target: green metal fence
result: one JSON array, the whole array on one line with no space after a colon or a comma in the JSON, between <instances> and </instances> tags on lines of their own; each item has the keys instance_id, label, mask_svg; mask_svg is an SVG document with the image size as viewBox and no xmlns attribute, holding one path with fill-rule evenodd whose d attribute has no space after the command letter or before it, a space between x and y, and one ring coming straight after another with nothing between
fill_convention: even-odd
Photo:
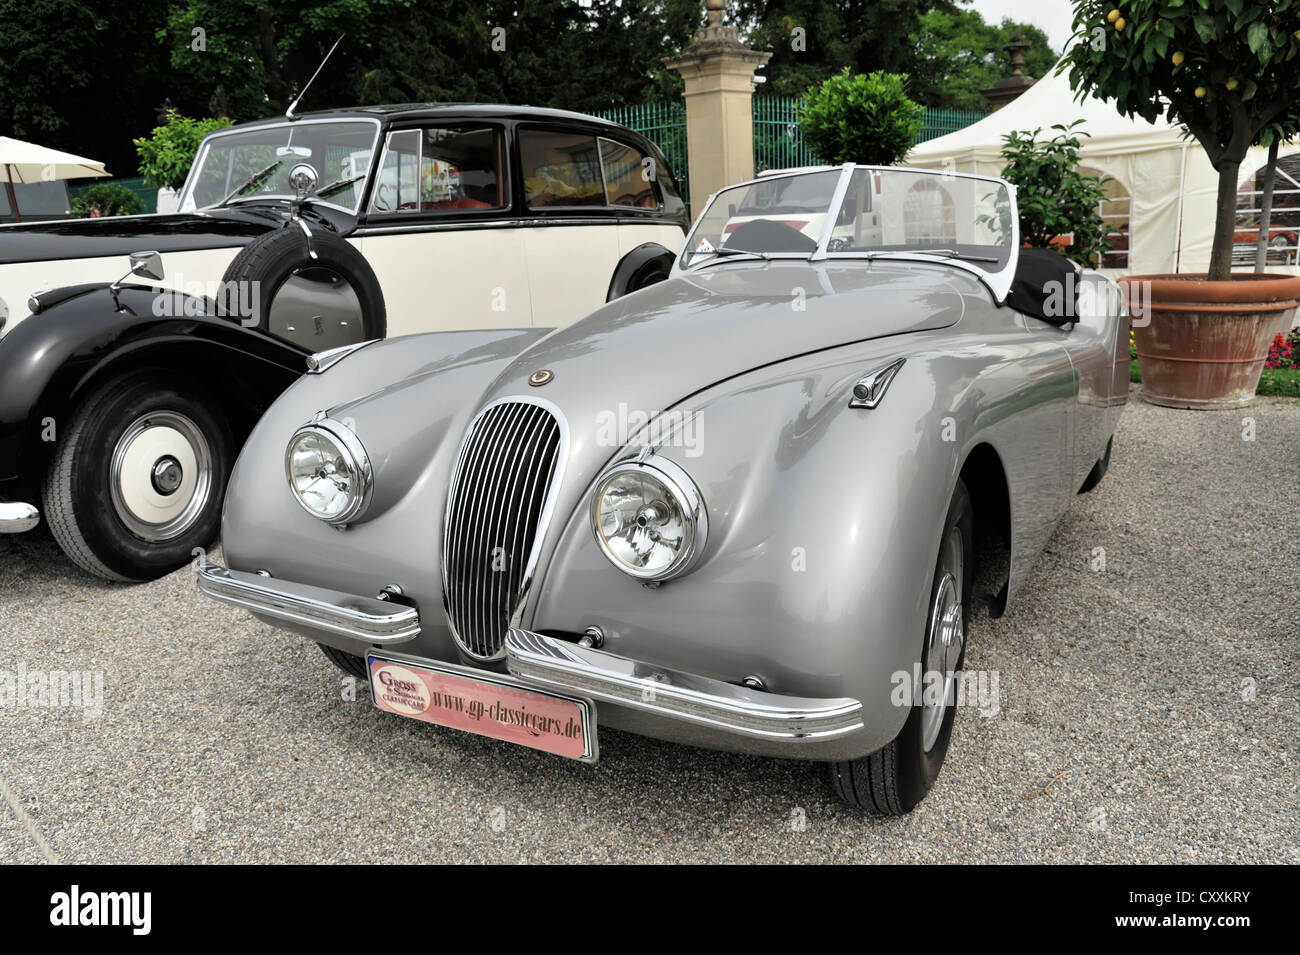
<instances>
[{"instance_id":1,"label":"green metal fence","mask_svg":"<svg viewBox=\"0 0 1300 955\"><path fill-rule=\"evenodd\" d=\"M820 160L804 141L798 124L800 99L791 97L755 96L752 102L754 133L754 161L755 171L821 164ZM988 114L972 111L926 108L923 120L923 126L915 142L923 142L965 127L981 119Z\"/></svg>"},{"instance_id":2,"label":"green metal fence","mask_svg":"<svg viewBox=\"0 0 1300 955\"><path fill-rule=\"evenodd\" d=\"M636 130L656 144L664 154L684 200L689 204L688 164L686 115L684 100L664 102L654 102L605 110L596 115Z\"/></svg>"}]
</instances>

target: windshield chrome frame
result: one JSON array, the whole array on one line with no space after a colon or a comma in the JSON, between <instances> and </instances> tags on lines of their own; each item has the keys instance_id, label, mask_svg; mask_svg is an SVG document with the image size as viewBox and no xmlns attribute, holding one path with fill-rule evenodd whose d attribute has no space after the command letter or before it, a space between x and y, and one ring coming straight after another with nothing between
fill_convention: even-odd
<instances>
[{"instance_id":1,"label":"windshield chrome frame","mask_svg":"<svg viewBox=\"0 0 1300 955\"><path fill-rule=\"evenodd\" d=\"M837 260L877 261L902 260L955 267L976 277L988 290L998 305L1005 301L1015 274L1020 244L1016 187L1010 183L997 177L941 170L845 163L839 167L840 175L828 206L827 219L815 251L811 253L751 253L751 257L714 256L698 264L690 264L689 259L696 254L692 247L697 229L720 196L735 189L795 176L815 175L835 171L835 166L768 174L726 187L711 195L694 224L673 267L673 274L696 270L706 264L763 260L793 260L822 263ZM926 253L922 250L859 250L847 252L829 252L829 244L853 175L858 170L930 175L948 179L970 179L997 184L1007 191L1010 202L1011 240L1007 262L999 271L991 272L957 258Z\"/></svg>"},{"instance_id":2,"label":"windshield chrome frame","mask_svg":"<svg viewBox=\"0 0 1300 955\"><path fill-rule=\"evenodd\" d=\"M197 175L207 158L212 143L228 136L263 130L290 128L308 125L351 123L368 123L374 125L374 135L371 142L371 154L365 179L359 183L362 187L358 192L356 205L352 208L323 199L313 201L318 204L331 207L351 216L361 216L362 201L368 193L370 185L370 173L374 166L378 144L383 124L379 118L366 116L344 117L335 116L288 120L254 125L250 124L238 125L214 132L205 137L195 160L177 197L177 212L183 212L186 199L197 182ZM293 200L293 194L260 194L255 196L237 197L226 206L249 200ZM200 207L196 205L192 212L201 212L213 209L221 203L219 201Z\"/></svg>"}]
</instances>

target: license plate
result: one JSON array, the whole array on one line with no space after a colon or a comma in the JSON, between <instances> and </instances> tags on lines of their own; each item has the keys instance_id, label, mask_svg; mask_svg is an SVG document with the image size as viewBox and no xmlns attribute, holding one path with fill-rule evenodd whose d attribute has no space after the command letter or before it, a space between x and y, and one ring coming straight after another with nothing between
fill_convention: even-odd
<instances>
[{"instance_id":1,"label":"license plate","mask_svg":"<svg viewBox=\"0 0 1300 955\"><path fill-rule=\"evenodd\" d=\"M368 656L368 666L373 701L377 707L391 713L588 762L596 762L597 752L593 703L586 700L542 693L520 686L509 678L492 672L470 676L448 667Z\"/></svg>"}]
</instances>

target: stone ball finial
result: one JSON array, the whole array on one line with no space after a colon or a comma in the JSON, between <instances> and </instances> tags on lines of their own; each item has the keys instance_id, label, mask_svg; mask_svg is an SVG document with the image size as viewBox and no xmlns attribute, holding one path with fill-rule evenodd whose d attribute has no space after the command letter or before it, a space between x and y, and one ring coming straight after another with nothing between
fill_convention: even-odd
<instances>
[{"instance_id":1,"label":"stone ball finial","mask_svg":"<svg viewBox=\"0 0 1300 955\"><path fill-rule=\"evenodd\" d=\"M726 0L706 0L705 6L708 12L708 21L709 25L713 26L720 25L722 18L722 14L726 7Z\"/></svg>"}]
</instances>

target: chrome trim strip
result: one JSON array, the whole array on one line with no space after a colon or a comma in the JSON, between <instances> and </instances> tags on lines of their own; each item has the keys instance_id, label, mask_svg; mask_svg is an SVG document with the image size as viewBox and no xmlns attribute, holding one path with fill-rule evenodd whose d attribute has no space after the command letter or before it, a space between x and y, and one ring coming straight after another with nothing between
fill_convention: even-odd
<instances>
[{"instance_id":1,"label":"chrome trim strip","mask_svg":"<svg viewBox=\"0 0 1300 955\"><path fill-rule=\"evenodd\" d=\"M760 691L681 671L673 670L594 649L583 647L518 628L509 629L504 643L509 672L542 688L569 692L657 715L751 737L790 741L820 741L851 735L864 727L861 702L850 698L805 698Z\"/></svg>"},{"instance_id":2,"label":"chrome trim strip","mask_svg":"<svg viewBox=\"0 0 1300 955\"><path fill-rule=\"evenodd\" d=\"M302 625L321 631L357 639L366 643L383 645L401 643L415 639L420 633L419 612L415 607L274 578L233 570L205 561L197 567L198 588L202 593L219 601L288 623Z\"/></svg>"},{"instance_id":3,"label":"chrome trim strip","mask_svg":"<svg viewBox=\"0 0 1300 955\"><path fill-rule=\"evenodd\" d=\"M508 219L488 219L478 220L458 217L466 214L464 210L449 210L449 221L431 222L414 222L386 225L364 225L349 233L349 237L447 231L460 231L470 229L559 227L582 226L662 225L677 225L669 218L624 217L616 215L601 217L566 218L557 216L552 218L538 218L530 216ZM384 217L401 213L382 213ZM501 210L484 210L496 212Z\"/></svg>"},{"instance_id":4,"label":"chrome trim strip","mask_svg":"<svg viewBox=\"0 0 1300 955\"><path fill-rule=\"evenodd\" d=\"M0 502L0 533L23 533L36 527L40 521L40 511L34 506L24 502Z\"/></svg>"}]
</instances>

